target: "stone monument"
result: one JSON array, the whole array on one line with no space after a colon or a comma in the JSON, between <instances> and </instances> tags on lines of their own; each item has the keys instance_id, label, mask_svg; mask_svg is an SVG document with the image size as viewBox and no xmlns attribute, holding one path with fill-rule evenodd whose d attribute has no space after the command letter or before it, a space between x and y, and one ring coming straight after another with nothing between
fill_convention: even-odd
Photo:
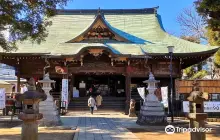
<instances>
[{"instance_id":1,"label":"stone monument","mask_svg":"<svg viewBox=\"0 0 220 140\"><path fill-rule=\"evenodd\" d=\"M36 91L35 82L33 78L31 78L28 85L28 91L24 92L24 94L17 94L15 98L16 98L17 101L23 102L23 112L18 115L18 118L22 120L23 120L21 138L21 140L38 140L38 125L37 120L39 120L43 118L43 114L39 113L39 102L45 100L46 100L47 96L43 93Z\"/></svg>"},{"instance_id":2,"label":"stone monument","mask_svg":"<svg viewBox=\"0 0 220 140\"><path fill-rule=\"evenodd\" d=\"M49 77L49 73L48 73L44 76L43 80L39 80L38 82L43 84L43 86L42 88L47 96L47 99L39 104L40 105L39 109L41 114L42 113L44 116L44 118L40 121L39 125L42 126L48 126L46 127L52 126L56 126L61 125L61 122L58 110L57 111L57 107L54 101L52 96L50 95L49 91L52 89L51 86L52 83L55 83L55 81L50 79Z\"/></svg>"},{"instance_id":3,"label":"stone monument","mask_svg":"<svg viewBox=\"0 0 220 140\"><path fill-rule=\"evenodd\" d=\"M201 128L205 128L205 121L204 121L207 117L207 113L204 113L204 101L208 100L209 98L208 94L207 92L203 92L199 91L198 84L197 80L196 82L195 80L193 83L193 90L190 94L190 95L187 99L189 102L189 107L190 111L187 117L189 118L190 122L190 128L196 128L200 129ZM190 132L191 140L205 140L206 138L206 133L204 132Z\"/></svg>"},{"instance_id":4,"label":"stone monument","mask_svg":"<svg viewBox=\"0 0 220 140\"><path fill-rule=\"evenodd\" d=\"M162 104L158 99L154 93L157 88L156 88L155 84L161 82L157 80L155 80L154 76L150 71L149 77L150 78L142 83L148 83L147 91L148 89L148 93L146 97L145 95L145 99L143 105L141 107L137 122L136 123L140 125L149 124L154 124L158 123L159 124L166 123L167 121L167 117L166 117L164 109Z\"/></svg>"},{"instance_id":5,"label":"stone monument","mask_svg":"<svg viewBox=\"0 0 220 140\"><path fill-rule=\"evenodd\" d=\"M39 120L39 125L41 126L45 126L49 127L52 126L56 126L61 125L61 122L58 110L57 111L57 106L54 101L52 96L50 95L51 85L53 83L55 83L55 81L50 79L48 70L47 70L50 66L50 65L47 59L45 59L46 65L44 68L44 75L43 80L42 80L37 81L42 84L43 84L42 90L44 91L47 96L47 98L43 103L42 101L39 105L40 114L41 112L44 116L44 117L40 122Z\"/></svg>"}]
</instances>

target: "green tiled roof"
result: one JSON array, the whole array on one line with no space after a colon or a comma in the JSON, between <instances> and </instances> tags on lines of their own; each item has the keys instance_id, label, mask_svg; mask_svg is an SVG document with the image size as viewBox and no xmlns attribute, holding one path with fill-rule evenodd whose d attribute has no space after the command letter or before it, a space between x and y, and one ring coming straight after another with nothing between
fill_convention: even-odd
<instances>
[{"instance_id":1,"label":"green tiled roof","mask_svg":"<svg viewBox=\"0 0 220 140\"><path fill-rule=\"evenodd\" d=\"M211 47L194 43L189 42L170 35L164 31L158 14L146 12L132 13L132 9L130 13L124 13L104 12L104 20L108 23L109 27L116 32L121 36L135 43L131 43L79 43L65 43L74 38L80 34L88 28L93 22L96 17L94 13L90 14L87 13L85 14L78 12L58 15L52 18L53 25L48 28L49 34L45 41L40 44L33 44L29 41L25 41L18 44L18 49L15 53L47 53L53 55L73 55L78 53L82 48L89 47L94 47L101 46L106 47L110 49L116 54L123 54L142 55L144 54L143 50L148 53L155 54L160 54L167 53L167 46L175 46L174 53L181 53L179 54L192 53L203 52L212 50L214 51L218 47Z\"/></svg>"}]
</instances>

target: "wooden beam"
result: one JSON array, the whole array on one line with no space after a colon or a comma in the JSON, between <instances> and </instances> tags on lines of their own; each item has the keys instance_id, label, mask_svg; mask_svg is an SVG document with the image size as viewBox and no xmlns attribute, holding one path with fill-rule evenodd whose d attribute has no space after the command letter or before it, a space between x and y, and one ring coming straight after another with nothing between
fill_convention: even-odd
<instances>
[{"instance_id":1,"label":"wooden beam","mask_svg":"<svg viewBox=\"0 0 220 140\"><path fill-rule=\"evenodd\" d=\"M17 58L17 64L16 62L17 67L16 65L17 69L17 92L20 93L21 89L20 88L21 84L20 86L20 69L21 71L20 67L21 63L20 65L21 62L19 58Z\"/></svg>"},{"instance_id":2,"label":"wooden beam","mask_svg":"<svg viewBox=\"0 0 220 140\"><path fill-rule=\"evenodd\" d=\"M74 98L73 97L73 89L74 85L75 75L73 73L71 76L70 89L70 97L71 95L70 99Z\"/></svg>"}]
</instances>

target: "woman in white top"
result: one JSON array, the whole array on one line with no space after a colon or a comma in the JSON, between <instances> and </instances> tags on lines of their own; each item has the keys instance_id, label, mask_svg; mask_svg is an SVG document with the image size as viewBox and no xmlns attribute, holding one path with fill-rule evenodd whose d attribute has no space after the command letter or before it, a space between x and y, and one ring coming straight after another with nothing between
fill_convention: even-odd
<instances>
[{"instance_id":1,"label":"woman in white top","mask_svg":"<svg viewBox=\"0 0 220 140\"><path fill-rule=\"evenodd\" d=\"M90 111L92 115L93 113L93 111L96 104L95 100L91 95L90 98L88 100L88 106L90 107Z\"/></svg>"}]
</instances>

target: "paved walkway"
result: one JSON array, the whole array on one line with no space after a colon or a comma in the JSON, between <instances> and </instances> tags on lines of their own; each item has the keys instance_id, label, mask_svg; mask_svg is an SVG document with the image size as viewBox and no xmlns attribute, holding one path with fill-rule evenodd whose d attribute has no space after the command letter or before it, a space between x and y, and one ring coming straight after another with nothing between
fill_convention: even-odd
<instances>
[{"instance_id":1,"label":"paved walkway","mask_svg":"<svg viewBox=\"0 0 220 140\"><path fill-rule=\"evenodd\" d=\"M89 111L75 111L68 113L68 116L62 116L61 118L64 127L71 127L72 129L77 128L77 132L73 140L140 140L138 139L145 140L147 139L152 140L158 140L162 138L168 140L173 139L178 138L176 139L182 140L189 139L189 133L179 134L179 133L172 135L167 135L164 131L164 127L158 126L140 126L136 124L137 117L131 118L126 115L121 114L123 113L112 111L99 111L101 110L95 112L94 116L90 114ZM209 127L214 128L219 131L217 131L207 135L207 140L215 140L219 139L220 129L220 123L209 122L207 125ZM0 121L4 121L8 122L10 120L10 116L0 116ZM182 122L182 120L178 120L176 118L175 122ZM13 121L19 121L16 116ZM21 126L15 127L20 128ZM133 133L129 132L132 131Z\"/></svg>"},{"instance_id":2,"label":"paved walkway","mask_svg":"<svg viewBox=\"0 0 220 140\"><path fill-rule=\"evenodd\" d=\"M113 112L105 111L96 111L94 115L92 115L87 111L74 111L72 112L68 114L70 116L62 116L61 118L64 126L70 126L74 128L75 126L79 131L75 135L74 140L139 140L143 140L147 139L152 140L158 140L162 137L167 140L174 139L174 138L178 139L189 139L189 133L186 133L182 134L176 133L173 135L167 135L164 131L165 126L140 126L136 124L137 117L131 118L126 115L121 114L123 113L111 111ZM220 127L220 123L208 123L207 126L212 127L218 128ZM207 140L216 140L213 138L218 138L218 136L207 135ZM185 120L181 120L175 119L176 124L187 121ZM132 131L135 133L130 132L127 128L128 128Z\"/></svg>"},{"instance_id":3,"label":"paved walkway","mask_svg":"<svg viewBox=\"0 0 220 140\"><path fill-rule=\"evenodd\" d=\"M81 113L74 112L73 116L66 116L62 117L62 119L64 126L69 126L73 127L76 126L79 131L79 132L75 134L74 140L129 140L139 140L137 137L122 125L118 118L122 117L122 113L102 113L100 112L96 114L92 115L88 113L84 113L80 114Z\"/></svg>"}]
</instances>

